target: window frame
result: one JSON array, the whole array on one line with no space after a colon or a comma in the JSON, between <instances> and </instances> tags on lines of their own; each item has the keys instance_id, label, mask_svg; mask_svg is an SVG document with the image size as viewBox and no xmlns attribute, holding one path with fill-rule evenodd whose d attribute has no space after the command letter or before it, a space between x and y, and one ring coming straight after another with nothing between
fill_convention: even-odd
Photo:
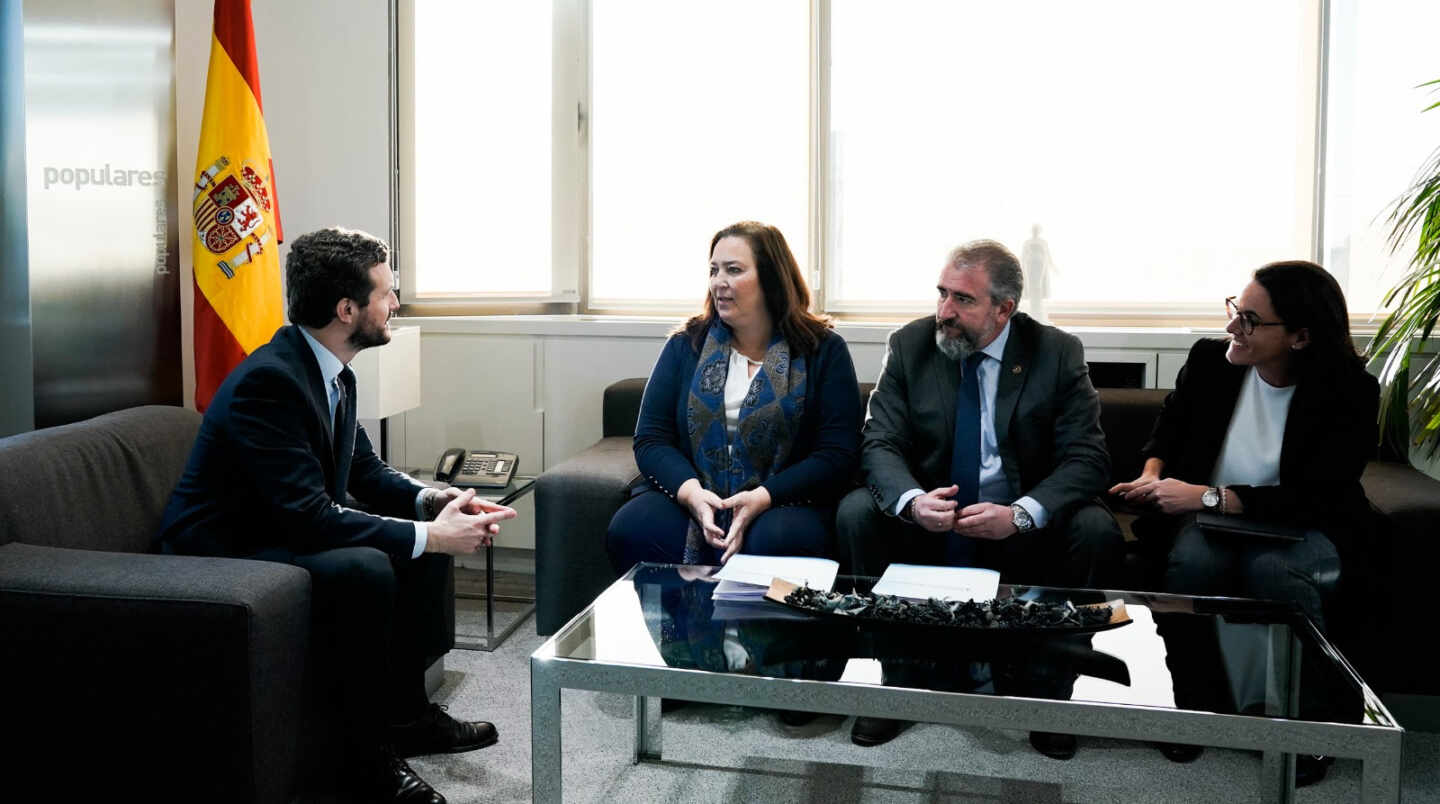
<instances>
[{"instance_id":1,"label":"window frame","mask_svg":"<svg viewBox=\"0 0 1440 804\"><path fill-rule=\"evenodd\" d=\"M413 187L405 179L414 127L413 50L414 24L414 0L389 0L391 37L390 103L391 149L392 268L396 271L404 316L545 314L549 315L688 316L698 311L698 300L647 300L591 306L590 293L595 267L589 247L592 225L589 122L591 103L592 0L553 0L552 187L551 295L488 294L417 298L407 289L415 287L414 266L406 259L413 248ZM807 0L810 9L809 54L809 181L806 237L811 262L805 269L812 294L812 309L845 321L900 321L931 313L933 304L918 288L914 303L832 302L839 277L829 271L833 251L834 213L829 195L830 25L832 0ZM1309 149L1313 168L1310 189L1310 259L1318 261L1325 245L1325 173L1331 0L1307 0L1305 28L1299 31L1314 69L1313 137L1299 146ZM1105 304L1053 301L1048 304L1051 321L1066 326L1163 327L1215 325L1218 303L1117 302ZM1352 315L1353 325L1371 329L1377 317L1368 311Z\"/></svg>"}]
</instances>

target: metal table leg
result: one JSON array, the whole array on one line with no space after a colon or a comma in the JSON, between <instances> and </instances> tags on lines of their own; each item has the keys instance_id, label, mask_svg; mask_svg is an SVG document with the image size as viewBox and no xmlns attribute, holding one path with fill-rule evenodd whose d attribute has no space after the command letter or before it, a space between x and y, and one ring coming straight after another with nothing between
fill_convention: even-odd
<instances>
[{"instance_id":1,"label":"metal table leg","mask_svg":"<svg viewBox=\"0 0 1440 804\"><path fill-rule=\"evenodd\" d=\"M521 624L528 620L535 610L535 599L511 596L496 596L495 591L493 545L486 545L486 591L484 597L486 604L486 633L473 640L467 640L457 633L454 647L471 650L492 651L499 647ZM507 602L520 602L529 604L519 613L515 619L498 634L494 631L494 610L496 600ZM465 599L480 599L474 595L457 593L455 597Z\"/></svg>"},{"instance_id":2,"label":"metal table leg","mask_svg":"<svg viewBox=\"0 0 1440 804\"><path fill-rule=\"evenodd\" d=\"M633 762L637 764L645 760L656 761L661 760L662 716L661 699L636 696L634 700L635 736Z\"/></svg>"},{"instance_id":3,"label":"metal table leg","mask_svg":"<svg viewBox=\"0 0 1440 804\"><path fill-rule=\"evenodd\" d=\"M560 802L562 798L562 786L561 689L549 682L543 663L531 661L531 726L532 802Z\"/></svg>"}]
</instances>

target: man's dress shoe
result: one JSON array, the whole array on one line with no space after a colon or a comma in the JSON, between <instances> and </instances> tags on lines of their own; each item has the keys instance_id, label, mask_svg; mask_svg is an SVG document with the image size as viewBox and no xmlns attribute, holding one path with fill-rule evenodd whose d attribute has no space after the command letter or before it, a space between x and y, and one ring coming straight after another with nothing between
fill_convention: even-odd
<instances>
[{"instance_id":1,"label":"man's dress shoe","mask_svg":"<svg viewBox=\"0 0 1440 804\"><path fill-rule=\"evenodd\" d=\"M1032 746L1040 753L1048 757L1058 760L1069 760L1076 755L1078 741L1074 735L1068 734L1033 731L1029 735L1029 740Z\"/></svg>"},{"instance_id":2,"label":"man's dress shoe","mask_svg":"<svg viewBox=\"0 0 1440 804\"><path fill-rule=\"evenodd\" d=\"M1307 786L1323 780L1327 774L1329 768L1334 762L1334 757L1319 755L1297 755L1296 760L1296 788Z\"/></svg>"},{"instance_id":3,"label":"man's dress shoe","mask_svg":"<svg viewBox=\"0 0 1440 804\"><path fill-rule=\"evenodd\" d=\"M360 782L361 800L367 802L403 804L446 804L446 799L426 782L402 759L390 753L386 752L371 763Z\"/></svg>"},{"instance_id":4,"label":"man's dress shoe","mask_svg":"<svg viewBox=\"0 0 1440 804\"><path fill-rule=\"evenodd\" d=\"M854 744L869 747L883 744L895 738L902 730L911 724L907 721L883 718L865 717L857 717L852 728L851 739Z\"/></svg>"},{"instance_id":5,"label":"man's dress shoe","mask_svg":"<svg viewBox=\"0 0 1440 804\"><path fill-rule=\"evenodd\" d=\"M424 715L410 723L390 727L390 740L395 753L402 757L411 757L429 754L466 752L495 744L498 740L498 732L492 723L481 721L458 721L449 715L444 706L432 703Z\"/></svg>"},{"instance_id":6,"label":"man's dress shoe","mask_svg":"<svg viewBox=\"0 0 1440 804\"><path fill-rule=\"evenodd\" d=\"M1166 742L1156 742L1155 745L1166 758L1173 762L1180 763L1189 763L1197 759L1204 752L1204 747L1199 745L1170 743Z\"/></svg>"},{"instance_id":7,"label":"man's dress shoe","mask_svg":"<svg viewBox=\"0 0 1440 804\"><path fill-rule=\"evenodd\" d=\"M821 713L803 711L799 710L779 710L778 718L783 727L790 729L800 729L808 725L820 717Z\"/></svg>"}]
</instances>

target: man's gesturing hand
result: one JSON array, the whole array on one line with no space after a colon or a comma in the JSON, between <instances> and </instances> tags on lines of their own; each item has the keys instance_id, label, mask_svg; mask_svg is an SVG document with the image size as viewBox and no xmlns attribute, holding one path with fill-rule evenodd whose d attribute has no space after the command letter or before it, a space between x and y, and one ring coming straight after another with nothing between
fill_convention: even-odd
<instances>
[{"instance_id":1,"label":"man's gesturing hand","mask_svg":"<svg viewBox=\"0 0 1440 804\"><path fill-rule=\"evenodd\" d=\"M937 488L913 498L911 505L911 517L917 525L930 532L939 533L950 531L954 523L956 504L952 498L958 491L958 486Z\"/></svg>"},{"instance_id":2,"label":"man's gesturing hand","mask_svg":"<svg viewBox=\"0 0 1440 804\"><path fill-rule=\"evenodd\" d=\"M457 556L474 553L491 543L493 536L500 532L499 522L516 517L516 513L513 509L477 498L473 489L467 489L452 496L428 529L426 552L444 553Z\"/></svg>"}]
</instances>

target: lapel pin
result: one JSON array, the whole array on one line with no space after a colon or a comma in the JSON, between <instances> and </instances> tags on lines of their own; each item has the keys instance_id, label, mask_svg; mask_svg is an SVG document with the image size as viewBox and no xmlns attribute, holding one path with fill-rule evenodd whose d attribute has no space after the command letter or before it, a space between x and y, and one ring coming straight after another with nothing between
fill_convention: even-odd
<instances>
[{"instance_id":1,"label":"lapel pin","mask_svg":"<svg viewBox=\"0 0 1440 804\"><path fill-rule=\"evenodd\" d=\"M1012 373L1019 375L1022 371L1022 365L1017 364L1012 367Z\"/></svg>"}]
</instances>

